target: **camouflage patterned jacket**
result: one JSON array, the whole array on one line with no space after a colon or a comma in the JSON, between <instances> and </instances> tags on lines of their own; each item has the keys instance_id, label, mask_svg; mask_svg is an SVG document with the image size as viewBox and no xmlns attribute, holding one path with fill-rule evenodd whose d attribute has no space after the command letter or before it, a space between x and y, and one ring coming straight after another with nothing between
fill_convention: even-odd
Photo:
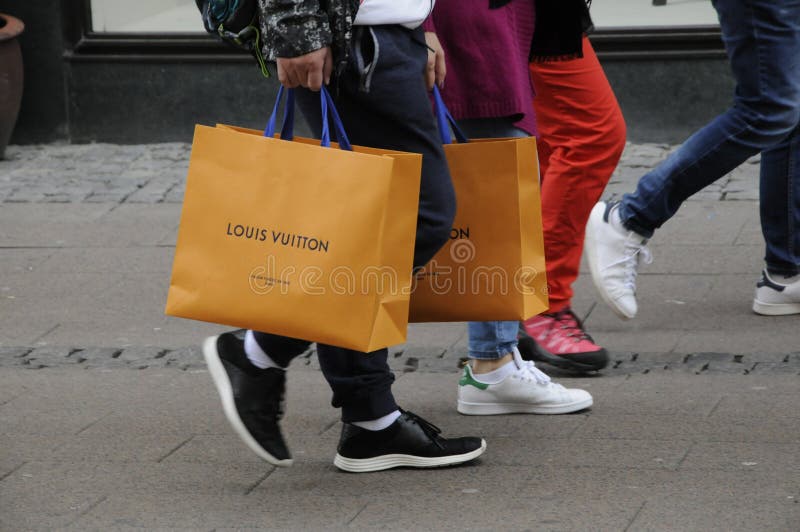
<instances>
[{"instance_id":1,"label":"camouflage patterned jacket","mask_svg":"<svg viewBox=\"0 0 800 532\"><path fill-rule=\"evenodd\" d=\"M346 60L348 47L351 36L351 29L359 4L359 0L258 0L259 14L259 22L263 39L262 48L265 59L274 60L278 57L296 57L329 45L332 47L335 64Z\"/></svg>"}]
</instances>

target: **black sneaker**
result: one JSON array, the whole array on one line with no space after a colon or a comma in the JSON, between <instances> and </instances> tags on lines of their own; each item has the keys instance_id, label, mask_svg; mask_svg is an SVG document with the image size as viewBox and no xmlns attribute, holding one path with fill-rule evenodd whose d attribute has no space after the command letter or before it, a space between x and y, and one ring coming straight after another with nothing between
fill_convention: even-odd
<instances>
[{"instance_id":1,"label":"black sneaker","mask_svg":"<svg viewBox=\"0 0 800 532\"><path fill-rule=\"evenodd\" d=\"M282 404L285 391L285 371L277 368L260 369L250 363L244 350L244 342L233 333L225 333L218 336L207 338L202 347L208 368L221 398L224 412L234 430L249 448L266 461L276 466L287 467L292 464L292 459L283 437L278 423L282 416Z\"/></svg>"},{"instance_id":2,"label":"black sneaker","mask_svg":"<svg viewBox=\"0 0 800 532\"><path fill-rule=\"evenodd\" d=\"M403 411L401 415L391 426L379 431L370 431L348 423L344 424L334 464L337 468L351 472L372 472L398 467L415 467L420 468L446 466L467 462L481 455L486 450L486 443L482 438L468 437L445 439L440 436L440 429L411 412Z\"/></svg>"}]
</instances>

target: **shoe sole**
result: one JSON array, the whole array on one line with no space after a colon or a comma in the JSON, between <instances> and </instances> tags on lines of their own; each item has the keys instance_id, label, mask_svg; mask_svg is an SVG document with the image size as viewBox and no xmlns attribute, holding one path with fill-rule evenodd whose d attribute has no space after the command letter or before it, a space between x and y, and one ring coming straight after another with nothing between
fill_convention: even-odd
<instances>
[{"instance_id":1,"label":"shoe sole","mask_svg":"<svg viewBox=\"0 0 800 532\"><path fill-rule=\"evenodd\" d=\"M596 257L597 251L595 243L596 239L593 228L596 224L607 223L602 219L605 206L598 204L592 210L590 214L589 222L586 227L586 236L585 241L586 257L594 285L601 298L612 311L620 318L624 320L629 320L636 317L625 314L602 288L603 284Z\"/></svg>"},{"instance_id":2,"label":"shoe sole","mask_svg":"<svg viewBox=\"0 0 800 532\"><path fill-rule=\"evenodd\" d=\"M492 415L515 414L530 414L553 415L572 413L587 409L593 405L593 400L591 397L584 400L562 405L534 405L522 403L471 403L459 400L457 404L457 411L462 414L467 415Z\"/></svg>"},{"instance_id":3,"label":"shoe sole","mask_svg":"<svg viewBox=\"0 0 800 532\"><path fill-rule=\"evenodd\" d=\"M543 362L558 368L581 372L587 372L598 371L604 368L608 365L608 356L605 350L598 351L598 362L593 364L578 362L563 356L555 355L545 350L521 328L518 343L518 348L521 354L529 356L531 360L538 362Z\"/></svg>"},{"instance_id":4,"label":"shoe sole","mask_svg":"<svg viewBox=\"0 0 800 532\"><path fill-rule=\"evenodd\" d=\"M800 314L800 303L782 303L778 304L772 303L764 303L757 300L754 300L752 309L756 314L768 316L791 315L796 314Z\"/></svg>"},{"instance_id":5,"label":"shoe sole","mask_svg":"<svg viewBox=\"0 0 800 532\"><path fill-rule=\"evenodd\" d=\"M344 457L337 453L334 459L334 465L338 468L348 472L359 473L380 471L398 467L427 468L443 467L465 463L474 459L483 454L486 448L486 441L481 439L481 447L465 454L440 457L424 457L401 454L391 454L365 459L356 459Z\"/></svg>"},{"instance_id":6,"label":"shoe sole","mask_svg":"<svg viewBox=\"0 0 800 532\"><path fill-rule=\"evenodd\" d=\"M265 450L252 436L246 428L237 411L230 379L224 368L217 349L217 336L206 339L203 345L203 350L205 361L221 400L225 416L236 433L250 450L269 463L278 467L289 467L293 464L293 459L278 459Z\"/></svg>"}]
</instances>

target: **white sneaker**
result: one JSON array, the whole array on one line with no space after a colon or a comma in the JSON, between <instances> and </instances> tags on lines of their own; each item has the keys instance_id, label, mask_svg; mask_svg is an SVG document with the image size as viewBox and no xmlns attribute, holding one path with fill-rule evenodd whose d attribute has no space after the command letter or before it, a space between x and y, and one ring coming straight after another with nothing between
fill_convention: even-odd
<instances>
[{"instance_id":1,"label":"white sneaker","mask_svg":"<svg viewBox=\"0 0 800 532\"><path fill-rule=\"evenodd\" d=\"M782 279L778 283L766 270L762 270L762 279L757 283L753 305L753 312L766 316L800 314L800 275Z\"/></svg>"},{"instance_id":2,"label":"white sneaker","mask_svg":"<svg viewBox=\"0 0 800 532\"><path fill-rule=\"evenodd\" d=\"M641 260L647 264L652 263L652 257L646 245L647 239L633 231L628 230L623 226L618 213L617 203L608 203L600 201L592 210L586 227L585 246L587 259L594 283L602 298L620 318L627 319L635 317L638 309L635 295L637 271Z\"/></svg>"},{"instance_id":3,"label":"white sneaker","mask_svg":"<svg viewBox=\"0 0 800 532\"><path fill-rule=\"evenodd\" d=\"M463 375L459 382L457 412L468 415L491 415L521 413L544 414L565 414L589 408L593 403L592 395L582 389L568 389L559 384L552 382L550 378L538 369L533 362L522 360L519 351L515 348L512 362L515 366L514 371L498 383L488 384L480 381L480 374L476 379L469 365L465 365Z\"/></svg>"}]
</instances>

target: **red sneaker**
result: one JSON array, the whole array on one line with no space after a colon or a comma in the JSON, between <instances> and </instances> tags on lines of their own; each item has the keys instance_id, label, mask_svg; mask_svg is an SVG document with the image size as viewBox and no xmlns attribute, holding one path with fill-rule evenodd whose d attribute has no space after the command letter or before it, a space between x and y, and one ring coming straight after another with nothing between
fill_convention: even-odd
<instances>
[{"instance_id":1,"label":"red sneaker","mask_svg":"<svg viewBox=\"0 0 800 532\"><path fill-rule=\"evenodd\" d=\"M592 339L584 330L582 324L572 310L568 308L555 313L535 316L521 323L518 348L524 359L547 363L557 367L585 372L600 370L608 364L608 354L605 349L595 344Z\"/></svg>"}]
</instances>

